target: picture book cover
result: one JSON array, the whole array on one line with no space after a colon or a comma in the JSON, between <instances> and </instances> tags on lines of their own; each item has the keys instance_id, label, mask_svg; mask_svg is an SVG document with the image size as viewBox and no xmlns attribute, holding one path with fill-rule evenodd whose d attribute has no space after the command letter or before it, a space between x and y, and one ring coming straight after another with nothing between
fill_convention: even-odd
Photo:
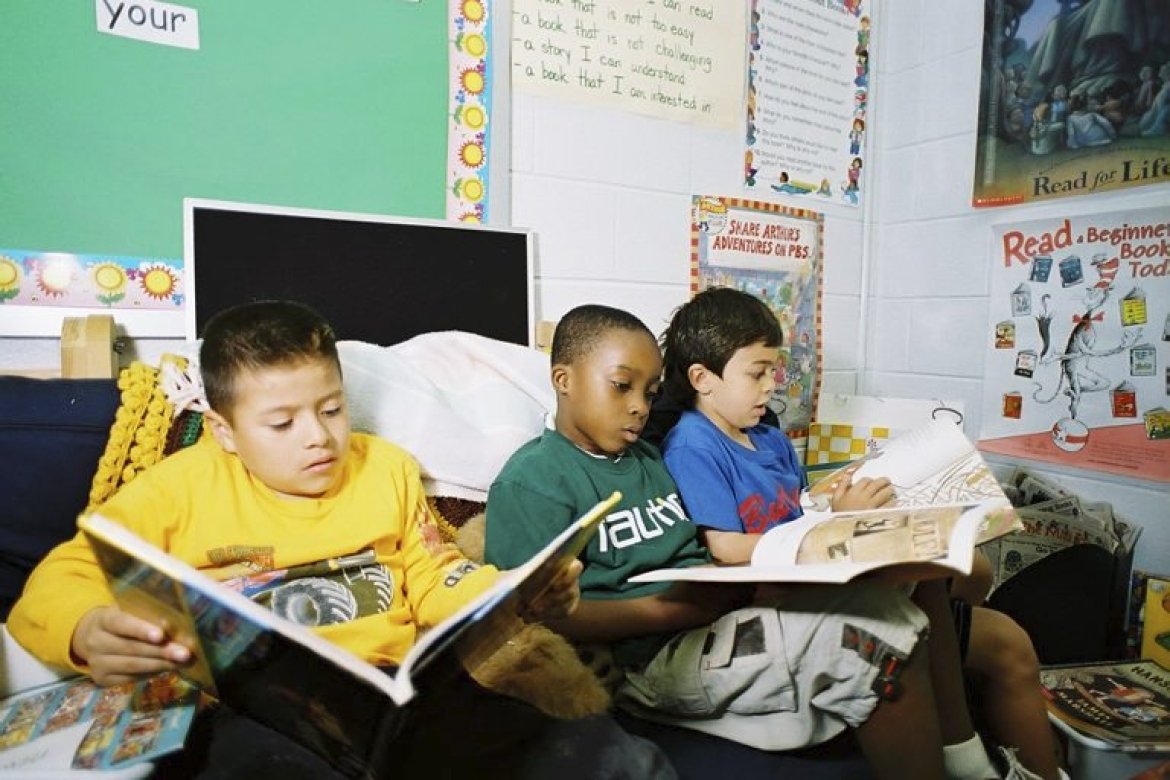
<instances>
[{"instance_id":1,"label":"picture book cover","mask_svg":"<svg viewBox=\"0 0 1170 780\"><path fill-rule=\"evenodd\" d=\"M1141 657L1156 662L1170 670L1170 578L1151 575L1145 579L1144 601L1141 612Z\"/></svg>"},{"instance_id":2,"label":"picture book cover","mask_svg":"<svg viewBox=\"0 0 1170 780\"><path fill-rule=\"evenodd\" d=\"M608 511L622 496L616 492L574 522L524 565L504 572L496 582L446 620L423 633L395 671L375 667L301 625L282 618L251 599L151 545L121 525L95 514L82 517L79 522L120 606L128 612L170 625L178 636L188 637L196 657L195 681L209 673L215 696L227 705L314 750L347 776L375 776L384 765L404 720L404 705L421 692L440 687L445 675L463 666L472 667L504 643L516 629L518 609L538 596L591 539Z\"/></svg>"},{"instance_id":3,"label":"picture book cover","mask_svg":"<svg viewBox=\"0 0 1170 780\"><path fill-rule=\"evenodd\" d=\"M1170 753L1170 671L1153 661L1143 660L1132 662L1110 662L1042 668L1041 679L1049 712L1062 730L1101 741L1113 749Z\"/></svg>"},{"instance_id":4,"label":"picture book cover","mask_svg":"<svg viewBox=\"0 0 1170 780\"><path fill-rule=\"evenodd\" d=\"M76 677L32 688L0 700L0 771L97 770L117 769L152 759L181 748L199 703L199 689L172 672L141 680L102 688L86 677Z\"/></svg>"},{"instance_id":5,"label":"picture book cover","mask_svg":"<svg viewBox=\"0 0 1170 780\"><path fill-rule=\"evenodd\" d=\"M1170 63L1165 45L1170 38L1170 17L1162 3L1121 0L986 0L973 199L974 206L1008 205L1170 182Z\"/></svg>"}]
</instances>

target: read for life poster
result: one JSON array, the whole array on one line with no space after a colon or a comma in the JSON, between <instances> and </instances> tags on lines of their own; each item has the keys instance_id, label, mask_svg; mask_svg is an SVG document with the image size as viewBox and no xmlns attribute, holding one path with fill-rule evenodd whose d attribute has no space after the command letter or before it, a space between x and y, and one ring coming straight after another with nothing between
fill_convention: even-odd
<instances>
[{"instance_id":1,"label":"read for life poster","mask_svg":"<svg viewBox=\"0 0 1170 780\"><path fill-rule=\"evenodd\" d=\"M1004 205L1170 182L1170 11L1165 2L1121 0L986 0L973 205L980 206Z\"/></svg>"},{"instance_id":2,"label":"read for life poster","mask_svg":"<svg viewBox=\"0 0 1170 780\"><path fill-rule=\"evenodd\" d=\"M1170 483L1170 206L1149 209L1053 218L998 226L994 229L981 439L978 446L986 451L1078 468Z\"/></svg>"},{"instance_id":3,"label":"read for life poster","mask_svg":"<svg viewBox=\"0 0 1170 780\"><path fill-rule=\"evenodd\" d=\"M761 298L777 316L783 331L783 344L775 373L776 385L770 405L798 449L807 433L821 379L821 291L823 231L823 215L809 210L787 208L776 204L713 196L693 197L691 240L692 257L691 284L693 294L709 287L732 287Z\"/></svg>"}]
</instances>

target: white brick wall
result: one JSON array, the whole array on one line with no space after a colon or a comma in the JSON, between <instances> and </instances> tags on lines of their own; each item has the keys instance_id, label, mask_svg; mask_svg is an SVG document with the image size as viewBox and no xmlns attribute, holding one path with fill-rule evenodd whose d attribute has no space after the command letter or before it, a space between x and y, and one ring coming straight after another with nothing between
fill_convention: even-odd
<instances>
[{"instance_id":1,"label":"white brick wall","mask_svg":"<svg viewBox=\"0 0 1170 780\"><path fill-rule=\"evenodd\" d=\"M875 126L871 153L879 198L873 216L866 330L867 344L861 387L865 393L893 396L963 398L967 411L966 432L975 437L979 430L989 284L987 265L991 225L1070 213L1075 214L1163 205L1168 201L1165 186L1016 207L974 210L970 205L981 50L983 3L901 0L883 5L877 27L878 54L875 58L878 122ZM1094 477L1090 472L1063 472L1039 468L1083 495L1112 502L1118 512L1145 527L1135 563L1140 568L1170 573L1170 491L1165 486L1133 480Z\"/></svg>"}]
</instances>

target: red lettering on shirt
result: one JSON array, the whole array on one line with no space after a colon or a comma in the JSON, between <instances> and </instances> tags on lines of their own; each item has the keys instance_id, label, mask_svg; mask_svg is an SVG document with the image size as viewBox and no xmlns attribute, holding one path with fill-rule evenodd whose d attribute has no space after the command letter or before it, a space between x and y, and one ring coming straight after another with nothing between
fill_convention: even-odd
<instances>
[{"instance_id":1,"label":"red lettering on shirt","mask_svg":"<svg viewBox=\"0 0 1170 780\"><path fill-rule=\"evenodd\" d=\"M780 485L773 500L767 502L761 493L750 494L737 508L745 533L761 533L782 522L792 519L799 514L799 486L787 491Z\"/></svg>"}]
</instances>

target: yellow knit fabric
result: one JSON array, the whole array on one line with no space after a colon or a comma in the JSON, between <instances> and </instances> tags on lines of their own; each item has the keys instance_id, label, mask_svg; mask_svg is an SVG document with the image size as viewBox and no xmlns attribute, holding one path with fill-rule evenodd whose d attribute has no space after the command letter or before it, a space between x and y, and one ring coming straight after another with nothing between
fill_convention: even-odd
<instances>
[{"instance_id":1,"label":"yellow knit fabric","mask_svg":"<svg viewBox=\"0 0 1170 780\"><path fill-rule=\"evenodd\" d=\"M136 361L120 372L118 380L121 399L105 450L99 461L97 470L93 479L86 512L91 512L103 503L124 484L132 480L138 473L164 457L168 432L173 419L173 410L159 382L160 369ZM186 359L168 354L162 359L175 362L185 368Z\"/></svg>"}]
</instances>

